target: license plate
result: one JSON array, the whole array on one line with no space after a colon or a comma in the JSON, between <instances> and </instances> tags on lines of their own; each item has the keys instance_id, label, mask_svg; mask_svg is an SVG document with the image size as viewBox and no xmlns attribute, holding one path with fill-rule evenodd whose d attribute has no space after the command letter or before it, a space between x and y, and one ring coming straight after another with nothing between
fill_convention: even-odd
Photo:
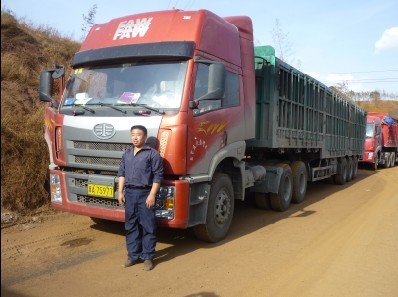
<instances>
[{"instance_id":1,"label":"license plate","mask_svg":"<svg viewBox=\"0 0 398 297\"><path fill-rule=\"evenodd\" d=\"M88 195L91 196L96 196L110 198L114 198L114 188L113 186L109 186L96 184L88 184Z\"/></svg>"}]
</instances>

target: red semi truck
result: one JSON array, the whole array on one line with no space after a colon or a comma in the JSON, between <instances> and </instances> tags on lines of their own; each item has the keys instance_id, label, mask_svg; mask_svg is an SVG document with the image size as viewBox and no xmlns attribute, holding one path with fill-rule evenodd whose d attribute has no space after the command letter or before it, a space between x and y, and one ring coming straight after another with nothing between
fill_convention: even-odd
<instances>
[{"instance_id":1,"label":"red semi truck","mask_svg":"<svg viewBox=\"0 0 398 297\"><path fill-rule=\"evenodd\" d=\"M148 143L159 151L164 160L165 178L157 197L156 212L159 225L174 228L192 228L199 239L213 242L221 241L226 235L231 225L236 200L243 200L252 193L259 208L270 208L280 211L286 211L292 202L298 203L304 200L308 182L331 178L338 184L344 184L356 176L359 157L363 154L366 119L366 112L319 82L278 59L273 48L268 46L254 47L252 22L249 17L220 17L207 10L192 11L170 10L131 15L93 26L71 63L72 72L65 85L65 68L60 66L41 72L39 98L47 103L45 114L45 137L50 153L51 202L54 208L99 219L124 221L124 209L117 201L117 172L122 154L130 145L130 127L140 123L148 128ZM58 99L52 97L53 81L60 78L63 95Z\"/></svg>"},{"instance_id":2,"label":"red semi truck","mask_svg":"<svg viewBox=\"0 0 398 297\"><path fill-rule=\"evenodd\" d=\"M393 167L398 161L398 119L394 119L387 113L368 112L367 117L366 136L364 152L361 162L370 164L375 171L380 165L385 168Z\"/></svg>"}]
</instances>

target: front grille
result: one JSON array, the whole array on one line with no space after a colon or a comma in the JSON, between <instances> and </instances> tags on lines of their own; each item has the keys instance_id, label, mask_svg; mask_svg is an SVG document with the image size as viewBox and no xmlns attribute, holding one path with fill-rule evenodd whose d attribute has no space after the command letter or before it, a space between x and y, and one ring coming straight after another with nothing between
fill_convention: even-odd
<instances>
[{"instance_id":1,"label":"front grille","mask_svg":"<svg viewBox=\"0 0 398 297\"><path fill-rule=\"evenodd\" d=\"M119 167L121 158L114 158L117 156L121 156L120 152L121 153L125 152L132 144L118 143L92 142L77 141L73 141L73 149L79 150L75 152L72 150L70 154L74 155L74 162L77 164L98 166L111 167ZM100 151L107 152L108 156L106 157L98 157L98 153ZM78 151L82 152L79 155ZM113 153L112 156L108 153ZM89 156L91 155L97 155L97 156Z\"/></svg>"},{"instance_id":2,"label":"front grille","mask_svg":"<svg viewBox=\"0 0 398 297\"><path fill-rule=\"evenodd\" d=\"M94 157L80 156L76 156L75 158L75 162L79 164L99 165L108 166L114 166L119 167L120 165L120 160L122 159L114 158L108 158Z\"/></svg>"},{"instance_id":3,"label":"front grille","mask_svg":"<svg viewBox=\"0 0 398 297\"><path fill-rule=\"evenodd\" d=\"M75 187L83 188L87 188L88 184L88 180L86 179L82 179L76 178L75 177L74 182Z\"/></svg>"},{"instance_id":4,"label":"front grille","mask_svg":"<svg viewBox=\"0 0 398 297\"><path fill-rule=\"evenodd\" d=\"M114 199L109 199L103 198L93 197L82 195L77 195L77 202L92 206L107 208L116 209L124 209L124 206L120 206L118 200Z\"/></svg>"},{"instance_id":5,"label":"front grille","mask_svg":"<svg viewBox=\"0 0 398 297\"><path fill-rule=\"evenodd\" d=\"M118 143L114 143L94 142L89 142L75 141L74 140L73 145L75 149L79 149L100 151L114 151L123 152L131 146L131 144Z\"/></svg>"}]
</instances>

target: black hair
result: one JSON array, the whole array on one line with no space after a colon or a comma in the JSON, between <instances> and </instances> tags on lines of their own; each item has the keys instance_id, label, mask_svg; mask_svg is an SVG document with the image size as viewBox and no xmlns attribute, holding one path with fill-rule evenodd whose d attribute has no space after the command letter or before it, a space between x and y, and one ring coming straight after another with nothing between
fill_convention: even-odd
<instances>
[{"instance_id":1,"label":"black hair","mask_svg":"<svg viewBox=\"0 0 398 297\"><path fill-rule=\"evenodd\" d=\"M132 132L132 130L137 129L141 130L142 132L143 130L145 137L147 134L147 128L145 126L141 125L135 125L131 127L130 132Z\"/></svg>"}]
</instances>

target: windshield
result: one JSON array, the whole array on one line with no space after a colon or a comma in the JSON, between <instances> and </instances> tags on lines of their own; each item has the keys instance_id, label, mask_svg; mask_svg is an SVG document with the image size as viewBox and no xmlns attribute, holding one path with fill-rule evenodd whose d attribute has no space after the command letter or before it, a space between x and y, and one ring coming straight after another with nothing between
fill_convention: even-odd
<instances>
[{"instance_id":1,"label":"windshield","mask_svg":"<svg viewBox=\"0 0 398 297\"><path fill-rule=\"evenodd\" d=\"M68 83L62 105L64 107L80 105L84 106L89 105L97 105L101 107L105 106L144 105L160 109L165 108L180 108L187 63L183 61L181 62L153 63L142 63L111 65L75 69L74 73Z\"/></svg>"},{"instance_id":2,"label":"windshield","mask_svg":"<svg viewBox=\"0 0 398 297\"><path fill-rule=\"evenodd\" d=\"M366 129L366 138L372 138L374 135L374 125L372 124L367 124Z\"/></svg>"}]
</instances>

